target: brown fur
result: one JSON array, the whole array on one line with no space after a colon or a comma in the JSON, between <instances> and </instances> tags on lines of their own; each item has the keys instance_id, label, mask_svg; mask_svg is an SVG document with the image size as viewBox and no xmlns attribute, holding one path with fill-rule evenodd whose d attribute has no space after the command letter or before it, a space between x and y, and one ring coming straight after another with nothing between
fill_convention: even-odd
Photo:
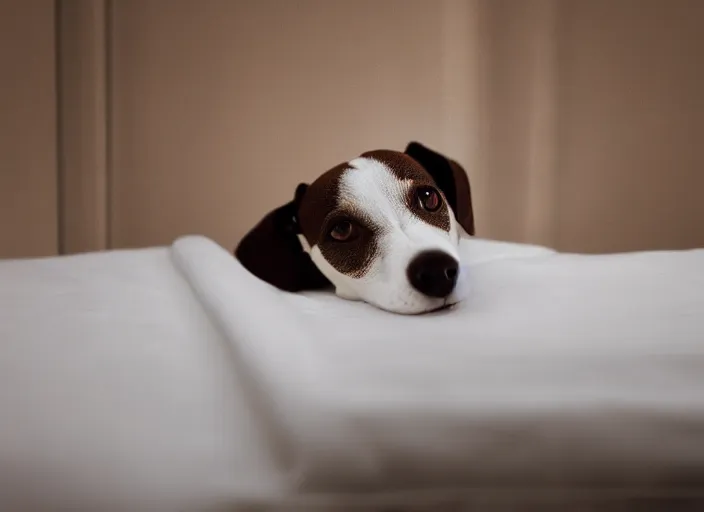
<instances>
[{"instance_id":1,"label":"brown fur","mask_svg":"<svg viewBox=\"0 0 704 512\"><path fill-rule=\"evenodd\" d=\"M299 215L301 231L311 247L317 246L327 261L340 272L358 278L366 274L378 250L376 239L378 228L366 219L362 211L348 206L344 207L339 204L339 184L342 173L348 170L354 172L347 163L337 166L326 172L308 187L300 207ZM348 242L341 242L330 239L329 234L335 224L343 220L352 221L357 236Z\"/></svg>"},{"instance_id":2,"label":"brown fur","mask_svg":"<svg viewBox=\"0 0 704 512\"><path fill-rule=\"evenodd\" d=\"M346 163L332 168L310 185L300 184L292 201L270 212L241 240L234 253L245 268L261 279L283 290L293 292L327 287L331 284L320 272L300 244L297 235L302 234L311 246L318 246L326 260L341 272L358 277L366 273L378 250L375 241L378 228L365 219L363 213L353 207L342 208L339 204L339 182L341 174L351 167ZM364 153L364 157L373 158L385 164L401 179L414 181L414 186L431 185L438 188L460 224L468 234L475 235L469 180L463 168L455 162L416 142L411 142L404 153L387 150L380 150ZM424 211L410 193L407 198L409 209L422 220L442 229L449 230L450 224L447 209L442 208L434 213ZM356 223L359 237L348 243L332 243L327 237L336 219L348 218Z\"/></svg>"}]
</instances>

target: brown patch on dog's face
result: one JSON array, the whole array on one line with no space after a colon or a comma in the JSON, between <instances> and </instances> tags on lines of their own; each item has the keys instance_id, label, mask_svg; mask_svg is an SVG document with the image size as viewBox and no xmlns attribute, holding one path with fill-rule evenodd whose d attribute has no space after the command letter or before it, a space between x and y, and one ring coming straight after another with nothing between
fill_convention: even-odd
<instances>
[{"instance_id":1,"label":"brown patch on dog's face","mask_svg":"<svg viewBox=\"0 0 704 512\"><path fill-rule=\"evenodd\" d=\"M424 224L448 233L452 231L451 209L443 192L425 168L414 159L403 153L390 150L377 150L364 153L357 159L337 166L324 173L308 187L300 203L298 216L300 229L310 249L317 248L323 259L337 272L356 279L366 276L375 260L388 250L380 242L390 229L396 229L393 219L401 219L409 213ZM340 223L352 225L352 236L342 241L331 234ZM430 210L421 199L422 193L431 191L440 203ZM324 265L317 265L331 281L334 277L324 269ZM385 192L380 196L375 195L374 189L383 188ZM374 169L374 175L360 174L370 170ZM386 208L387 214L379 215Z\"/></svg>"},{"instance_id":2,"label":"brown patch on dog's face","mask_svg":"<svg viewBox=\"0 0 704 512\"><path fill-rule=\"evenodd\" d=\"M428 172L417 162L406 154L390 150L378 150L365 153L361 157L377 160L382 163L401 181L410 181L411 185L405 200L409 211L426 223L449 232L451 227L450 210L444 195ZM437 191L443 203L435 212L428 211L422 207L416 194L420 187L431 187Z\"/></svg>"},{"instance_id":3,"label":"brown patch on dog's face","mask_svg":"<svg viewBox=\"0 0 704 512\"><path fill-rule=\"evenodd\" d=\"M474 233L468 177L460 165L414 141L408 145L404 153L388 150L372 151L331 169L310 185L302 183L297 186L292 200L268 213L238 244L235 254L244 267L257 277L280 289L292 292L334 287L337 295L346 299L361 300L386 310L407 314L427 312L457 302L462 292L454 291L445 298L429 295L412 283L408 270L422 252L441 252L455 260L459 260L458 246L462 227L469 235Z\"/></svg>"},{"instance_id":4,"label":"brown patch on dog's face","mask_svg":"<svg viewBox=\"0 0 704 512\"><path fill-rule=\"evenodd\" d=\"M355 172L348 163L343 163L326 172L308 187L299 209L299 222L303 235L310 246L317 246L325 259L339 272L358 279L365 275L378 252L378 246L376 239L379 229L364 213L362 209L349 204L342 204L340 197L341 176L346 171ZM336 225L347 221L352 224L353 234L349 240L342 241L334 239L330 234Z\"/></svg>"},{"instance_id":5,"label":"brown patch on dog's face","mask_svg":"<svg viewBox=\"0 0 704 512\"><path fill-rule=\"evenodd\" d=\"M333 168L323 174L308 187L299 207L298 216L301 232L310 246L318 245L323 232L323 227L329 214L338 207L339 197L339 190L341 175L349 166L346 162Z\"/></svg>"}]
</instances>

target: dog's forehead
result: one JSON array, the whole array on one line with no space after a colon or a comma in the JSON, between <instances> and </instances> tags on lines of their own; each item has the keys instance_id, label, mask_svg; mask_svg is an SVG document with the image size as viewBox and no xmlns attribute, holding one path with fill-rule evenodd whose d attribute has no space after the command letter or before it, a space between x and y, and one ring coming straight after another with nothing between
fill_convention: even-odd
<instances>
[{"instance_id":1,"label":"dog's forehead","mask_svg":"<svg viewBox=\"0 0 704 512\"><path fill-rule=\"evenodd\" d=\"M350 162L351 169L344 172L341 177L339 191L339 203L345 208L354 208L361 211L369 220L380 226L387 225L395 219L406 218L411 214L409 207L409 192L413 185L432 185L433 181L429 174L416 162L405 154L393 151L379 150L366 153Z\"/></svg>"},{"instance_id":2,"label":"dog's forehead","mask_svg":"<svg viewBox=\"0 0 704 512\"><path fill-rule=\"evenodd\" d=\"M340 209L356 210L361 212L365 210L369 213L394 205L400 208L402 195L412 183L432 184L433 180L423 167L406 154L391 150L375 150L363 154L359 157L334 167L323 174L308 187L299 212L301 227L304 235L312 245L316 243L321 228L330 212Z\"/></svg>"},{"instance_id":3,"label":"dog's forehead","mask_svg":"<svg viewBox=\"0 0 704 512\"><path fill-rule=\"evenodd\" d=\"M363 156L349 162L350 168L341 175L338 193L338 205L342 210L355 211L372 223L378 226L383 226L407 209L406 204L406 196L414 180L402 166L392 167L386 163L374 158Z\"/></svg>"},{"instance_id":4,"label":"dog's forehead","mask_svg":"<svg viewBox=\"0 0 704 512\"><path fill-rule=\"evenodd\" d=\"M357 162L357 168L364 168L366 164L373 167L375 163L382 164L384 169L391 172L396 178L402 181L433 181L430 176L421 165L409 156L404 153L390 150L375 150L363 154L357 159L351 162Z\"/></svg>"},{"instance_id":5,"label":"dog's forehead","mask_svg":"<svg viewBox=\"0 0 704 512\"><path fill-rule=\"evenodd\" d=\"M318 205L325 204L334 208L334 199L339 198L341 186L344 182L343 178L348 178L353 175L354 171L361 171L366 173L368 178L377 181L387 181L394 178L399 181L409 181L429 183L433 181L431 177L420 164L406 154L391 150L377 150L364 153L359 157L336 166L323 174L311 184L306 195L308 199Z\"/></svg>"}]
</instances>

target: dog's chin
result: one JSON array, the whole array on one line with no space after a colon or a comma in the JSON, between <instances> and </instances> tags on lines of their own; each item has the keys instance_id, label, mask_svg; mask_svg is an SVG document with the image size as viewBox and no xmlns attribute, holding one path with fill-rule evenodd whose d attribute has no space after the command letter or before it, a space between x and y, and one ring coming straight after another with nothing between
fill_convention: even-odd
<instances>
[{"instance_id":1,"label":"dog's chin","mask_svg":"<svg viewBox=\"0 0 704 512\"><path fill-rule=\"evenodd\" d=\"M424 314L437 313L450 310L454 308L459 302L458 301L456 302L448 302L436 308L432 309L419 314Z\"/></svg>"},{"instance_id":2,"label":"dog's chin","mask_svg":"<svg viewBox=\"0 0 704 512\"><path fill-rule=\"evenodd\" d=\"M437 306L430 307L426 309L416 313L410 313L417 315L425 315L430 314L441 313L451 311L454 307L458 305L460 301L459 299L445 300L441 305Z\"/></svg>"},{"instance_id":3,"label":"dog's chin","mask_svg":"<svg viewBox=\"0 0 704 512\"><path fill-rule=\"evenodd\" d=\"M335 286L336 295L343 299L354 301L361 301L386 312L402 315L413 316L446 312L465 299L467 295L467 287L461 281L451 295L443 299L424 296L409 286L403 286L399 288L384 286L375 286L364 289L358 290L341 282ZM463 272L460 276L464 277Z\"/></svg>"},{"instance_id":4,"label":"dog's chin","mask_svg":"<svg viewBox=\"0 0 704 512\"><path fill-rule=\"evenodd\" d=\"M411 306L407 305L402 306L396 305L386 305L373 300L362 300L377 308L390 313L407 316L418 316L439 313L447 312L453 309L461 300L453 298L449 298L445 300L437 299L430 301L426 304L419 304Z\"/></svg>"},{"instance_id":5,"label":"dog's chin","mask_svg":"<svg viewBox=\"0 0 704 512\"><path fill-rule=\"evenodd\" d=\"M445 299L425 297L413 291L404 290L403 292L388 295L380 293L357 293L353 290L344 287L338 286L335 291L337 296L343 299L353 301L361 301L386 312L402 315L413 316L435 313L445 312L451 309L463 300L464 294L453 293Z\"/></svg>"}]
</instances>

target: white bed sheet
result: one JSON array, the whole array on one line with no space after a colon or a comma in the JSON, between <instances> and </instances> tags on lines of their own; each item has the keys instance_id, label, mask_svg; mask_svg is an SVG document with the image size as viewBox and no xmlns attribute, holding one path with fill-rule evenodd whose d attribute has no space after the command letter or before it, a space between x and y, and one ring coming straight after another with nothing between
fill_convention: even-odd
<instances>
[{"instance_id":1,"label":"white bed sheet","mask_svg":"<svg viewBox=\"0 0 704 512\"><path fill-rule=\"evenodd\" d=\"M390 314L364 304L340 300L328 293L286 294L258 281L212 242L201 238L185 238L174 244L175 260L232 347L238 372L246 377L272 427L270 439L280 447L280 460L290 468L290 487L309 493L455 487L512 487L601 489L614 486L638 488L704 488L704 250L591 256L559 254L534 248L531 257L503 254L492 259L470 254L482 250L480 241L465 241L462 248L471 291L469 298L451 311L412 317Z\"/></svg>"},{"instance_id":2,"label":"white bed sheet","mask_svg":"<svg viewBox=\"0 0 704 512\"><path fill-rule=\"evenodd\" d=\"M249 412L230 363L228 351L187 284L173 267L168 247L34 260L0 262L0 510L41 512L49 510L121 511L232 510L232 506L271 496L276 487L274 466L259 433L259 425Z\"/></svg>"},{"instance_id":3,"label":"white bed sheet","mask_svg":"<svg viewBox=\"0 0 704 512\"><path fill-rule=\"evenodd\" d=\"M438 485L437 476L449 468L416 468L398 450L418 442L398 428L390 448L382 450L384 460L372 464L397 492L355 492L377 490L366 470L344 476L339 467L354 447L365 461L372 461L368 436L340 446L328 455L330 480L320 466L310 466L307 483L290 481L299 452L290 451L292 438L276 433L276 424L253 397L257 381L251 367L244 372L237 348L211 307L215 295L204 301L184 272L172 247L0 263L0 510L95 510L108 511L331 510L379 510L382 505L403 510L464 510L471 505L480 510L511 510L530 505L544 510L630 510L636 503L701 504L702 495L694 488L657 489L540 487L509 479L497 486L490 473L503 465L533 474L548 461L530 459L530 450L520 450L526 439L515 439L515 417L484 430L478 441L508 454L501 461L486 453L476 468L489 469L471 485ZM464 246L464 264L469 264L475 290L498 283L507 302L477 303L477 293L467 304L442 316L443 325L458 320L464 307L486 313L494 306L515 311L533 296L520 269L550 257L553 251L539 247L474 240ZM343 302L327 294L288 295L275 292L279 302L311 332L337 332L341 344L350 324L371 338L399 333L393 322L413 322L419 338L431 328L422 320L393 317L360 304ZM677 396L686 407L680 422L645 422L645 435L681 436L671 452L680 466L700 462L698 416L692 414L692 394L698 390L701 358L675 337L670 354L687 355L690 370L678 375L666 370L660 391L679 389L683 379L691 380ZM344 411L355 411L354 400L361 405L359 427L367 420L379 361L369 360L367 387L347 387ZM486 372L475 380L496 392L489 398L500 405L501 375ZM224 289L239 289L254 307L253 297L273 291L258 281L254 292L233 281ZM338 378L357 383L360 359L352 356ZM198 237L182 240L211 255L223 250ZM655 332L683 335L682 325L655 325ZM660 413L675 402L656 393L652 398ZM322 435L319 446L333 446L343 430ZM249 321L267 317L257 307L240 311ZM381 411L382 433L399 418ZM318 431L312 430L298 440L315 447ZM500 262L516 262L513 273L501 272ZM673 483L693 475L672 470ZM667 453L665 442L657 439L660 454ZM686 288L702 285L696 275ZM239 264L227 258L228 273ZM667 288L669 272L658 282ZM398 388L384 391L398 398ZM552 327L560 334L559 321Z\"/></svg>"}]
</instances>

